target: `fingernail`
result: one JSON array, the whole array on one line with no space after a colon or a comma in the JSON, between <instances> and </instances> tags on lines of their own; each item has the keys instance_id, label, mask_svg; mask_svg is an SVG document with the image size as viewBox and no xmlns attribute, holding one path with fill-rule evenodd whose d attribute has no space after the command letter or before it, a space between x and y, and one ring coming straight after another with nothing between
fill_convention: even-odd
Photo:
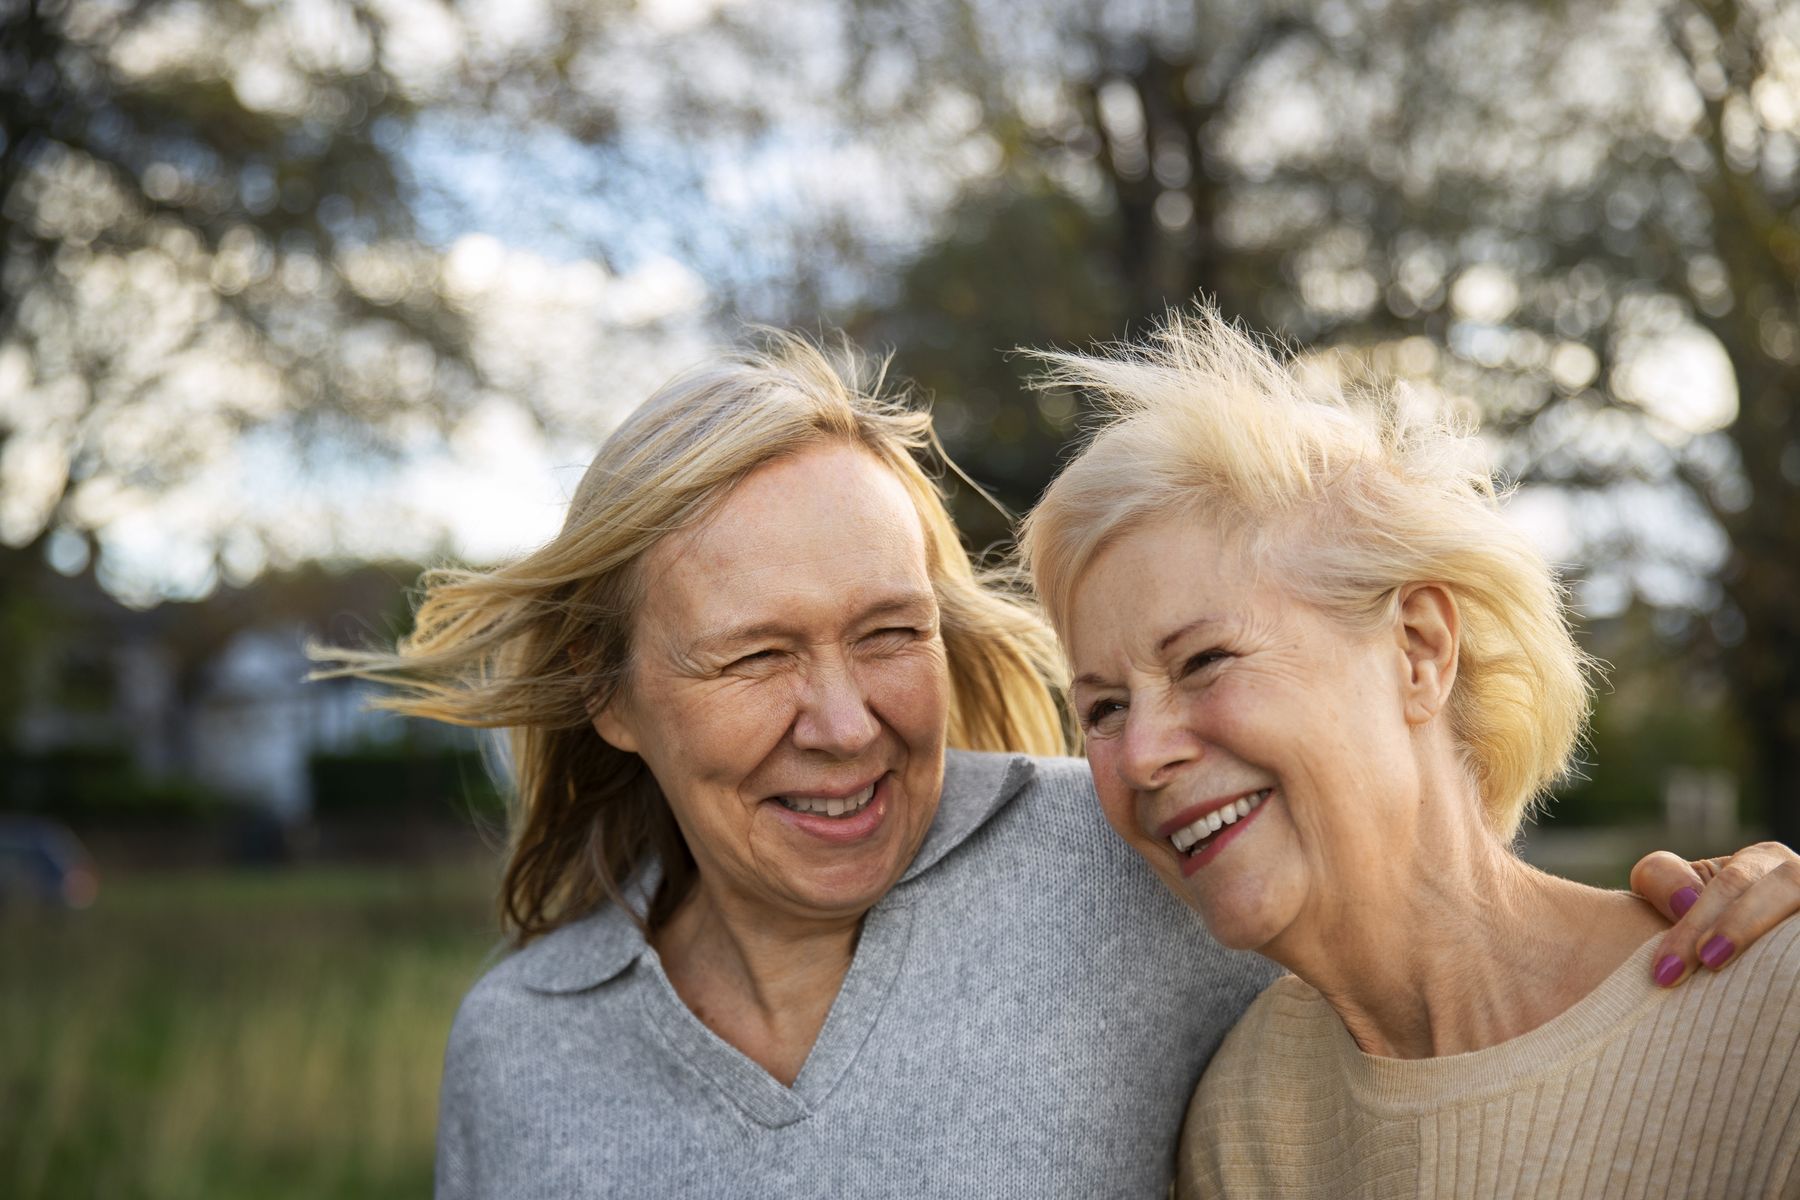
<instances>
[{"instance_id":1,"label":"fingernail","mask_svg":"<svg viewBox=\"0 0 1800 1200\"><path fill-rule=\"evenodd\" d=\"M1654 979L1659 986L1670 987L1682 977L1686 966L1678 955L1666 955L1656 963L1654 974Z\"/></svg>"},{"instance_id":2,"label":"fingernail","mask_svg":"<svg viewBox=\"0 0 1800 1200\"><path fill-rule=\"evenodd\" d=\"M1730 959L1735 950L1734 944L1721 935L1715 935L1701 948L1700 959L1708 968L1717 969Z\"/></svg>"},{"instance_id":3,"label":"fingernail","mask_svg":"<svg viewBox=\"0 0 1800 1200\"><path fill-rule=\"evenodd\" d=\"M1697 901L1699 894L1695 888L1688 886L1680 889L1671 896L1670 903L1671 908L1677 919L1683 916Z\"/></svg>"}]
</instances>

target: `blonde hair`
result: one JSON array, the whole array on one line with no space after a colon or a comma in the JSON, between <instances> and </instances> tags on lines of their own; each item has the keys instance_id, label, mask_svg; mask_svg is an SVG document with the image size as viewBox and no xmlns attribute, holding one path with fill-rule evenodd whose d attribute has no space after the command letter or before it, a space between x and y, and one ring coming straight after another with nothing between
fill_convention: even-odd
<instances>
[{"instance_id":1,"label":"blonde hair","mask_svg":"<svg viewBox=\"0 0 1800 1200\"><path fill-rule=\"evenodd\" d=\"M695 868L653 777L637 756L609 746L590 721L627 683L633 615L642 601L637 566L661 539L706 519L738 482L763 465L816 444L838 442L862 448L895 473L911 496L923 525L951 681L948 741L959 748L1065 753L1070 740L1052 682L1062 669L1054 637L1031 602L996 577L978 574L961 545L940 491L916 456L944 457L927 413L882 393L881 376L845 342L834 354L795 335L769 334L763 347L689 373L660 388L605 441L577 488L560 533L543 548L489 571L438 569L425 573L413 631L392 650L319 650L314 653L339 665L321 675L354 675L393 686L395 693L376 702L384 709L464 726L509 728L515 782L509 815L509 856L500 896L501 920L521 945L609 901L622 904L647 931L665 921L695 882ZM642 914L629 908L621 888L652 859L662 863L662 883Z\"/></svg>"},{"instance_id":2,"label":"blonde hair","mask_svg":"<svg viewBox=\"0 0 1800 1200\"><path fill-rule=\"evenodd\" d=\"M1494 478L1474 433L1394 389L1348 395L1337 383L1298 372L1211 310L1171 316L1144 342L1099 354L1047 353L1048 383L1091 392L1104 417L1082 452L1056 479L1021 531L1021 550L1054 626L1066 634L1073 590L1095 554L1133 527L1170 512L1191 512L1240 542L1250 563L1270 564L1282 585L1353 628L1372 629L1393 615L1396 592L1409 583L1437 583L1454 598L1461 620L1458 671L1448 706L1450 726L1478 788L1490 828L1510 838L1541 791L1567 770L1586 720L1591 660L1572 638L1563 590L1543 557L1501 516Z\"/></svg>"}]
</instances>

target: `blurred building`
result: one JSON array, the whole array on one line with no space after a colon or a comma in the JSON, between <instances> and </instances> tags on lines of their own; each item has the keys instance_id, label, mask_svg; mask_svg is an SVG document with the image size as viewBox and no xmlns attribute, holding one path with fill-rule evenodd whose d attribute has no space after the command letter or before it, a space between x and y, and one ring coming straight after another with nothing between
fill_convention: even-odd
<instances>
[{"instance_id":1,"label":"blurred building","mask_svg":"<svg viewBox=\"0 0 1800 1200\"><path fill-rule=\"evenodd\" d=\"M114 601L88 572L70 577L39 570L0 602L8 626L9 678L0 746L9 761L0 789L4 808L49 809L55 796L73 794L109 810L108 788L216 798L293 826L315 812L312 768L315 758L410 745L466 747L469 739L366 708L374 689L352 679L307 682L309 639L357 643L393 633L381 625L404 614L401 582L411 571L367 567L340 574L315 569L296 575L266 577L243 589L221 589L205 600L136 610Z\"/></svg>"}]
</instances>

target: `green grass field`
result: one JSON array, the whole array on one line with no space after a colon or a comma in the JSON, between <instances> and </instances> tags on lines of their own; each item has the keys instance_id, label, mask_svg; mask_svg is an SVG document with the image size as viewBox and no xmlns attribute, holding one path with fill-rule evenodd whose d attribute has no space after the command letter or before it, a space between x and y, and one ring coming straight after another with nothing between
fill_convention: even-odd
<instances>
[{"instance_id":1,"label":"green grass field","mask_svg":"<svg viewBox=\"0 0 1800 1200\"><path fill-rule=\"evenodd\" d=\"M388 1197L429 1195L437 1086L444 1042L456 1005L496 943L485 867L471 865L188 874L106 879L97 905L82 914L0 913L0 1195L15 1200L47 1198Z\"/></svg>"}]
</instances>

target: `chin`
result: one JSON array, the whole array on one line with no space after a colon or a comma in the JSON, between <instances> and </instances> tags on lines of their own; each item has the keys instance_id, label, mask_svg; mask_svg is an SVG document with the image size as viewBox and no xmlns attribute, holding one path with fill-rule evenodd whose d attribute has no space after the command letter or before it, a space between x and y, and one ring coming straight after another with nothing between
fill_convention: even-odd
<instances>
[{"instance_id":1,"label":"chin","mask_svg":"<svg viewBox=\"0 0 1800 1200\"><path fill-rule=\"evenodd\" d=\"M1198 912L1214 939L1227 949L1260 952L1290 927L1299 907L1290 893L1295 890L1281 882L1257 878L1236 878L1222 881L1211 888L1183 888L1183 899Z\"/></svg>"},{"instance_id":2,"label":"chin","mask_svg":"<svg viewBox=\"0 0 1800 1200\"><path fill-rule=\"evenodd\" d=\"M805 877L794 881L792 891L804 899L808 906L823 912L862 912L882 900L901 874L887 862L872 862L864 864L842 864L808 873Z\"/></svg>"}]
</instances>

